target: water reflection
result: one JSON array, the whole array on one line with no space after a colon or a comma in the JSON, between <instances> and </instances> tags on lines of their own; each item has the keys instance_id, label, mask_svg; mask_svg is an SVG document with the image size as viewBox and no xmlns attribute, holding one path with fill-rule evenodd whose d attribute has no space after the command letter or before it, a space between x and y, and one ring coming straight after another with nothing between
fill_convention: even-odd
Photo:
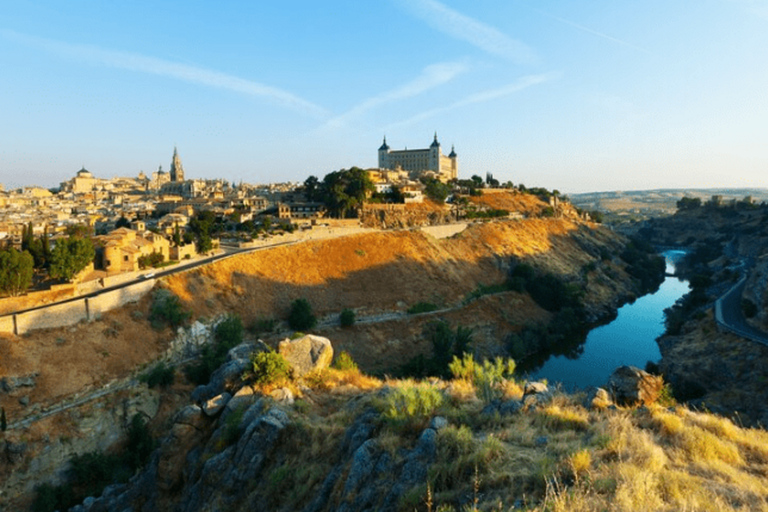
<instances>
[{"instance_id":1,"label":"water reflection","mask_svg":"<svg viewBox=\"0 0 768 512\"><path fill-rule=\"evenodd\" d=\"M664 331L664 310L672 305L689 290L688 282L673 276L676 264L686 253L682 251L668 251L664 253L667 263L667 277L656 292L642 297L618 310L617 316L612 322L592 329L586 336L586 340L575 339L556 354L541 354L541 366L530 373L530 379L547 379L551 382L561 382L566 390L582 389L592 386L604 386L612 372L620 365L631 365L644 368L647 361L657 362L661 357L656 340ZM537 361L526 361L526 368L536 368Z\"/></svg>"}]
</instances>

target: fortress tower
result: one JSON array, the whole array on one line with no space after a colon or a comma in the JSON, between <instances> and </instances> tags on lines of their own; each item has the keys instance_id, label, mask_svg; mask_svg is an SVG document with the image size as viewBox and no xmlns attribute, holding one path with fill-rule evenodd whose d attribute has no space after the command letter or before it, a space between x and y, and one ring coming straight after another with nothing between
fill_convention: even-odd
<instances>
[{"instance_id":1,"label":"fortress tower","mask_svg":"<svg viewBox=\"0 0 768 512\"><path fill-rule=\"evenodd\" d=\"M416 177L428 171L434 172L441 180L445 182L458 177L458 168L457 155L454 148L448 156L442 154L441 146L435 133L433 141L428 149L405 150L392 151L388 145L385 136L383 143L378 150L378 165L380 169L403 170L408 171Z\"/></svg>"},{"instance_id":2,"label":"fortress tower","mask_svg":"<svg viewBox=\"0 0 768 512\"><path fill-rule=\"evenodd\" d=\"M175 146L171 165L170 170L170 181L175 182L182 182L185 180L183 167L179 155Z\"/></svg>"}]
</instances>

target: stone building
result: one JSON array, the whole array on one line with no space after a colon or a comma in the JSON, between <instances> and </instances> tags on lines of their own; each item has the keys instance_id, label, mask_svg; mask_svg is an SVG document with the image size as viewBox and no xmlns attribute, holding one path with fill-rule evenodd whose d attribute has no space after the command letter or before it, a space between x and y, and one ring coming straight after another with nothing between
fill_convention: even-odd
<instances>
[{"instance_id":1,"label":"stone building","mask_svg":"<svg viewBox=\"0 0 768 512\"><path fill-rule=\"evenodd\" d=\"M170 169L170 182L182 182L185 180L183 167L179 156L176 147L174 147L174 152Z\"/></svg>"},{"instance_id":2,"label":"stone building","mask_svg":"<svg viewBox=\"0 0 768 512\"><path fill-rule=\"evenodd\" d=\"M378 152L378 167L382 169L399 170L407 171L414 180L431 172L439 179L444 182L458 177L458 166L457 155L453 148L448 156L442 154L441 146L435 134L432 144L427 149L403 150L391 150L386 141L386 136Z\"/></svg>"},{"instance_id":3,"label":"stone building","mask_svg":"<svg viewBox=\"0 0 768 512\"><path fill-rule=\"evenodd\" d=\"M96 259L101 262L101 267L110 274L139 270L139 258L157 252L163 255L163 260L168 261L170 254L171 243L161 235L150 232L141 233L127 228L119 228L105 235L95 237L97 252Z\"/></svg>"}]
</instances>

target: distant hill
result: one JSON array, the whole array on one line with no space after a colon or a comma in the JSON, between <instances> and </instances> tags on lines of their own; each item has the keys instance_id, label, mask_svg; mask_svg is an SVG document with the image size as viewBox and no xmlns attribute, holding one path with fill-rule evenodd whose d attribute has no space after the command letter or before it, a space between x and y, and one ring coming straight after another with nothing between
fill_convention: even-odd
<instances>
[{"instance_id":1,"label":"distant hill","mask_svg":"<svg viewBox=\"0 0 768 512\"><path fill-rule=\"evenodd\" d=\"M616 191L569 194L569 198L575 206L588 211L597 210L605 213L607 222L620 223L643 220L653 217L675 214L677 201L683 197L699 198L705 201L709 199L714 195L722 195L724 200L735 199L742 199L746 196L752 196L757 203L768 202L768 188L729 188L695 189L660 189L637 191Z\"/></svg>"}]
</instances>

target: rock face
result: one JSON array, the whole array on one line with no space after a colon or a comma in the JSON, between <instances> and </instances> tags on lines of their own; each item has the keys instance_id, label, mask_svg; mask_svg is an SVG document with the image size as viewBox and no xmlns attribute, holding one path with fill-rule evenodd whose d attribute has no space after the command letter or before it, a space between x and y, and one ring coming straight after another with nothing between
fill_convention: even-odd
<instances>
[{"instance_id":1,"label":"rock face","mask_svg":"<svg viewBox=\"0 0 768 512\"><path fill-rule=\"evenodd\" d=\"M329 367L333 358L333 349L330 340L324 337L312 335L306 335L294 340L286 339L280 342L278 350L279 352L291 366L296 376L301 376L314 370Z\"/></svg>"},{"instance_id":2,"label":"rock face","mask_svg":"<svg viewBox=\"0 0 768 512\"><path fill-rule=\"evenodd\" d=\"M622 366L614 371L609 380L608 386L615 402L620 405L627 406L642 404L649 405L657 400L663 387L663 379L658 376L654 376L644 371L632 366Z\"/></svg>"}]
</instances>

